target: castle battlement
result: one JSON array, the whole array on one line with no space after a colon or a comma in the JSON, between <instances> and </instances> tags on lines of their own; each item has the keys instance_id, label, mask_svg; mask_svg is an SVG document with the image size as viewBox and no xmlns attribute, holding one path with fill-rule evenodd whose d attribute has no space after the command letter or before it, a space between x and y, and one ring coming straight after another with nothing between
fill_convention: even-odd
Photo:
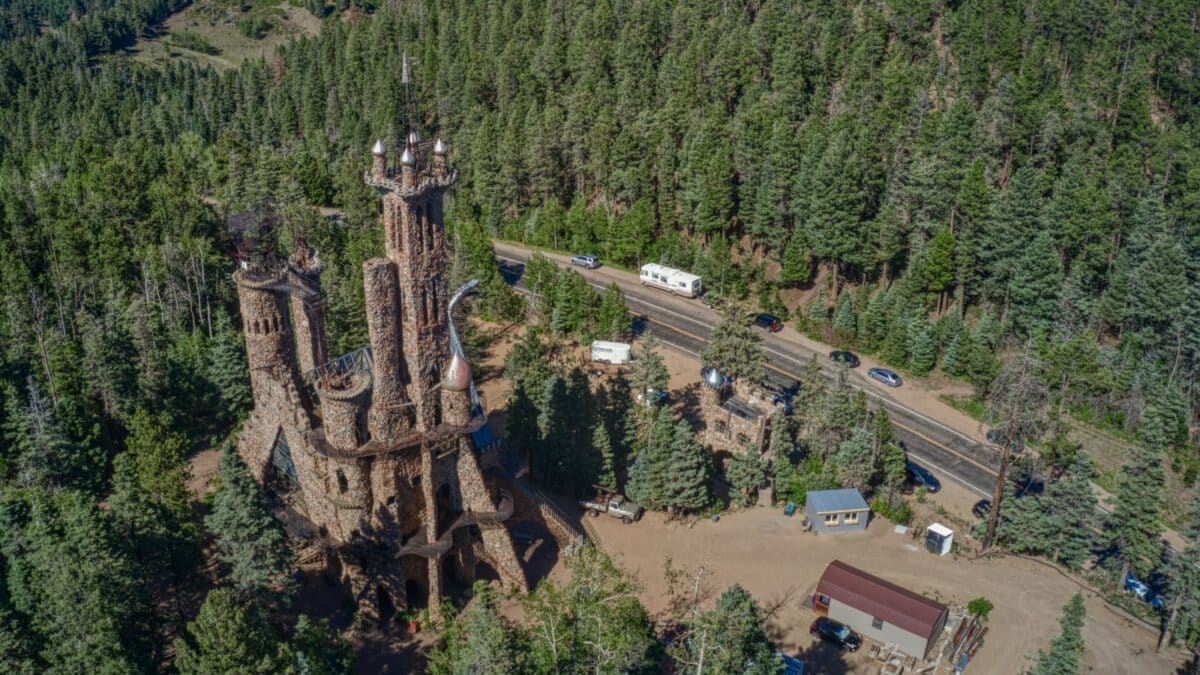
<instances>
[{"instance_id":1,"label":"castle battlement","mask_svg":"<svg viewBox=\"0 0 1200 675\"><path fill-rule=\"evenodd\" d=\"M238 439L238 452L270 493L306 519L312 542L342 573L364 611L420 605L442 596L442 575L449 572L468 585L475 577L477 563L487 562L507 584L524 589L527 585L504 523L512 513L512 497L495 498L479 466L471 435L486 424L486 408L474 391L466 357L454 347L442 200L458 176L447 164L448 148L442 140L424 144L410 124L403 144L390 153L377 141L364 181L382 194L385 256L363 262L363 279L369 346L329 362L326 358L320 262L300 239L290 262L278 260L270 248L269 226L248 216L236 218L238 268L233 275L239 298L255 406ZM379 555L362 556L364 545ZM430 612L437 614L438 602L429 602ZM395 166L389 166L388 154L396 156Z\"/></svg>"}]
</instances>

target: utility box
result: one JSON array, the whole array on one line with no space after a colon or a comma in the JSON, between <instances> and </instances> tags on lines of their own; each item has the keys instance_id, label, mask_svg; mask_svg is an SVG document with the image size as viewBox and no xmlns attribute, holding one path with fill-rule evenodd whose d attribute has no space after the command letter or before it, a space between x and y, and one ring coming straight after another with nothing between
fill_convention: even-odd
<instances>
[{"instance_id":1,"label":"utility box","mask_svg":"<svg viewBox=\"0 0 1200 675\"><path fill-rule=\"evenodd\" d=\"M945 555L950 552L952 546L953 536L953 531L941 524L937 523L933 523L926 530L925 544L928 551L937 555Z\"/></svg>"}]
</instances>

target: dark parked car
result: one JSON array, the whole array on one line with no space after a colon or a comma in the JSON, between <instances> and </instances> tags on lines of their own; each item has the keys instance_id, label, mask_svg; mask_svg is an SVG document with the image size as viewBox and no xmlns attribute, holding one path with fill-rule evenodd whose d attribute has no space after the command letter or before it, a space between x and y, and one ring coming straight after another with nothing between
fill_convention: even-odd
<instances>
[{"instance_id":1,"label":"dark parked car","mask_svg":"<svg viewBox=\"0 0 1200 675\"><path fill-rule=\"evenodd\" d=\"M986 518L990 513L992 504L990 500L986 499L982 499L975 503L972 508L972 512L975 517L979 519Z\"/></svg>"},{"instance_id":2,"label":"dark parked car","mask_svg":"<svg viewBox=\"0 0 1200 675\"><path fill-rule=\"evenodd\" d=\"M593 255L573 255L570 260L571 264L575 266L580 266L589 269L594 269L599 267L600 265L599 259Z\"/></svg>"},{"instance_id":3,"label":"dark parked car","mask_svg":"<svg viewBox=\"0 0 1200 675\"><path fill-rule=\"evenodd\" d=\"M829 354L830 360L836 363L844 364L850 368L857 368L860 364L859 357L853 353L848 351L834 351Z\"/></svg>"},{"instance_id":4,"label":"dark parked car","mask_svg":"<svg viewBox=\"0 0 1200 675\"><path fill-rule=\"evenodd\" d=\"M930 471L911 461L906 461L906 470L909 482L917 486L923 486L930 493L935 493L939 491L941 487L940 482Z\"/></svg>"},{"instance_id":5,"label":"dark parked car","mask_svg":"<svg viewBox=\"0 0 1200 675\"><path fill-rule=\"evenodd\" d=\"M902 384L902 380L898 374L888 369L875 367L868 370L869 377L877 380L890 387L898 387Z\"/></svg>"},{"instance_id":6,"label":"dark parked car","mask_svg":"<svg viewBox=\"0 0 1200 675\"><path fill-rule=\"evenodd\" d=\"M813 637L822 639L837 645L845 650L853 652L858 650L862 642L861 637L847 626L826 617L819 617L810 625L810 633Z\"/></svg>"},{"instance_id":7,"label":"dark parked car","mask_svg":"<svg viewBox=\"0 0 1200 675\"><path fill-rule=\"evenodd\" d=\"M759 327L763 328L769 332L777 332L783 329L783 323L776 317L766 313L756 315L754 319L754 324Z\"/></svg>"}]
</instances>

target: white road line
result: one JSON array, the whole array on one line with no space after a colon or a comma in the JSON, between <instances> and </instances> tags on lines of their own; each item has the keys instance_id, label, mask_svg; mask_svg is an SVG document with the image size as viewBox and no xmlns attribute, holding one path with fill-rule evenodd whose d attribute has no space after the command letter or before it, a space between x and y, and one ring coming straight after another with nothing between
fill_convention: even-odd
<instances>
[{"instance_id":1,"label":"white road line","mask_svg":"<svg viewBox=\"0 0 1200 675\"><path fill-rule=\"evenodd\" d=\"M979 442L964 433L949 427L925 415L910 408L895 400L852 382L852 386L862 390L869 397L876 399L880 402L901 409L906 413L942 430L973 446L978 446ZM697 324L711 331L712 326L698 319L680 313L626 293L627 299L639 303L659 312L663 312ZM764 344L764 350L771 354L790 361L794 364L803 365L803 360L783 353L771 347ZM497 254L496 258L524 265L526 261ZM585 276L592 287L602 290L608 286L604 284L597 283ZM796 345L800 350L808 348ZM822 367L822 371L828 373L826 369Z\"/></svg>"}]
</instances>

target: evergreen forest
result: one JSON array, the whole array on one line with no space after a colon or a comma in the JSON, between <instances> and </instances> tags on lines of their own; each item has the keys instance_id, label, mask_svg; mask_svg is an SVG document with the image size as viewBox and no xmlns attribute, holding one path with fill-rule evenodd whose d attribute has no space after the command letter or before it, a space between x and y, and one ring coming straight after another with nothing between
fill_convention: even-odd
<instances>
[{"instance_id":1,"label":"evergreen forest","mask_svg":"<svg viewBox=\"0 0 1200 675\"><path fill-rule=\"evenodd\" d=\"M458 275L482 278L481 313L498 318L521 314L490 259L492 239L599 256L619 267L659 261L699 273L724 297L757 304L821 338L872 354L910 374L938 372L970 382L980 403L1004 383L1002 363L1016 350L1031 356L1047 409L1137 441L1115 491L1122 502L1114 541L1135 571L1153 570L1167 478L1190 487L1200 470L1196 439L1200 397L1200 6L1185 0L848 0L468 0L301 3L324 21L319 34L228 68L132 58L185 0L0 0L0 663L13 672L347 672L347 649L324 624L293 612L290 552L246 468L225 452L215 495L197 510L187 491L189 452L225 445L249 410L249 388L223 218L269 202L281 216L280 249L299 236L321 252L331 352L339 355L366 344L360 262L382 250L377 197L361 181L376 137L395 147L402 55L411 56L422 134L445 138L460 178L447 217ZM596 448L587 480L630 480L664 508L697 509L707 503L711 466L669 415L639 412L636 430L618 426L614 402L588 400L591 414L573 427L551 413L520 433ZM644 609L618 606L642 642L567 657L534 635L471 631L472 621L496 625L483 601L448 643L438 672L470 672L477 638L539 673L587 662L594 670L643 668L654 659ZM819 445L827 461L778 478L798 491L833 480L888 489L898 473L886 432L856 435L832 422L795 420L795 433ZM533 307L555 336L621 337L619 290L579 300L578 281L546 277L563 301ZM734 670L765 654L752 598L734 586L694 630L736 623L744 652L722 654ZM1164 572L1189 598L1173 626L1189 644L1200 640L1200 580L1178 563ZM1029 543L1001 528L1007 544L1075 566L1087 545L1061 527L1050 539ZM537 372L513 386L535 413L547 391L587 387L523 362ZM1091 465L1073 457L1061 459L1063 501L1076 496ZM554 601L576 589L549 588L536 598L549 621L565 621ZM533 470L554 481L565 468L534 456ZM635 389L666 380L651 366L636 376ZM1064 508L1061 523L1089 523L1093 515ZM873 424L861 405L845 400L859 427ZM742 466L743 488L761 479L762 467ZM204 546L218 551L218 570L205 567ZM686 467L682 483L653 467Z\"/></svg>"}]
</instances>

